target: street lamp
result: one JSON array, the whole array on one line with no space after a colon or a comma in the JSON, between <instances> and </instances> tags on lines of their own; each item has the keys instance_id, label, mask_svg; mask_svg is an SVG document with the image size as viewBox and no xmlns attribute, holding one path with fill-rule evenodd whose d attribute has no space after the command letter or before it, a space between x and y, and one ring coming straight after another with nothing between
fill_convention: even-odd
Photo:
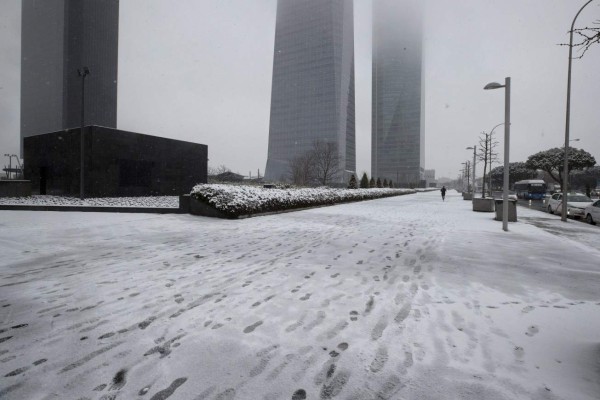
<instances>
[{"instance_id":1,"label":"street lamp","mask_svg":"<svg viewBox=\"0 0 600 400\"><path fill-rule=\"evenodd\" d=\"M568 156L569 140L570 118L570 102L571 80L572 51L573 47L573 33L575 21L581 12L587 5L594 0L589 0L579 9L572 22L570 32L569 52L568 61L568 72L567 91L566 114L565 139L564 152L563 190L562 191L562 212L561 221L567 221L567 205L568 181Z\"/></svg>"},{"instance_id":2,"label":"street lamp","mask_svg":"<svg viewBox=\"0 0 600 400\"><path fill-rule=\"evenodd\" d=\"M505 119L504 126L505 130L504 147L504 155L503 204L503 230L508 232L508 197L509 175L509 166L510 118L510 86L511 78L506 76L504 85L495 82L487 84L483 89L486 90L505 88Z\"/></svg>"},{"instance_id":3,"label":"street lamp","mask_svg":"<svg viewBox=\"0 0 600 400\"><path fill-rule=\"evenodd\" d=\"M84 199L84 139L84 132L85 92L85 79L90 73L89 67L83 67L77 70L78 74L82 79L81 111L80 142L80 199Z\"/></svg>"},{"instance_id":4,"label":"street lamp","mask_svg":"<svg viewBox=\"0 0 600 400\"><path fill-rule=\"evenodd\" d=\"M476 179L476 145L472 146L474 147L469 147L465 148L468 150L472 149L473 151L473 160L472 175L473 187L472 185L473 193L473 198L475 197Z\"/></svg>"}]
</instances>

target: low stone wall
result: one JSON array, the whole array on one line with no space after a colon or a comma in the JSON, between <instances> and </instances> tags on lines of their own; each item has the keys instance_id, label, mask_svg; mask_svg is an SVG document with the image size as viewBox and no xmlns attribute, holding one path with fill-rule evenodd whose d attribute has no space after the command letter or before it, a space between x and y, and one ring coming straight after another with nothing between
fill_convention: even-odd
<instances>
[{"instance_id":1,"label":"low stone wall","mask_svg":"<svg viewBox=\"0 0 600 400\"><path fill-rule=\"evenodd\" d=\"M31 196L31 182L28 180L0 180L0 197L24 197Z\"/></svg>"},{"instance_id":2,"label":"low stone wall","mask_svg":"<svg viewBox=\"0 0 600 400\"><path fill-rule=\"evenodd\" d=\"M196 215L217 218L232 219L236 219L236 217L233 217L210 206L205 203L200 201L194 197L190 196L189 209L189 214Z\"/></svg>"},{"instance_id":3,"label":"low stone wall","mask_svg":"<svg viewBox=\"0 0 600 400\"><path fill-rule=\"evenodd\" d=\"M89 206L65 206L43 205L0 205L0 210L19 211L48 211L71 212L101 212L124 213L141 213L164 214L180 214L184 213L178 208L162 208L140 207L111 207Z\"/></svg>"}]
</instances>

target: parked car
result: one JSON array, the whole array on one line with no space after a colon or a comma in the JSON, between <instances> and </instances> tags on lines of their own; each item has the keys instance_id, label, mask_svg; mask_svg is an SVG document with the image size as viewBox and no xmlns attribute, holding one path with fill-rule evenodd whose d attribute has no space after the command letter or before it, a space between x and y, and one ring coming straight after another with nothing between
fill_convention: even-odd
<instances>
[{"instance_id":1,"label":"parked car","mask_svg":"<svg viewBox=\"0 0 600 400\"><path fill-rule=\"evenodd\" d=\"M584 210L584 214L587 222L593 225L600 221L600 200L598 200L593 203L585 208Z\"/></svg>"},{"instance_id":2,"label":"parked car","mask_svg":"<svg viewBox=\"0 0 600 400\"><path fill-rule=\"evenodd\" d=\"M567 217L578 218L585 218L584 208L592 204L592 200L584 194L576 193L567 195ZM548 201L547 209L550 214L556 213L561 215L562 209L562 193L554 193Z\"/></svg>"}]
</instances>

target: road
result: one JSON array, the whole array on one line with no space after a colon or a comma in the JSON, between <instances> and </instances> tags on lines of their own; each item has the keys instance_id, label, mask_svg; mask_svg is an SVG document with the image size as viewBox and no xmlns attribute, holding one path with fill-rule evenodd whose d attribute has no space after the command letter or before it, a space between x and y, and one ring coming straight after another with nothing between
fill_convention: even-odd
<instances>
[{"instance_id":1,"label":"road","mask_svg":"<svg viewBox=\"0 0 600 400\"><path fill-rule=\"evenodd\" d=\"M527 200L522 199L518 200L518 205L522 207L546 213L548 213L547 208L544 204L544 200ZM583 219L575 219L575 221L578 221L582 223L587 224L586 220L582 218Z\"/></svg>"}]
</instances>

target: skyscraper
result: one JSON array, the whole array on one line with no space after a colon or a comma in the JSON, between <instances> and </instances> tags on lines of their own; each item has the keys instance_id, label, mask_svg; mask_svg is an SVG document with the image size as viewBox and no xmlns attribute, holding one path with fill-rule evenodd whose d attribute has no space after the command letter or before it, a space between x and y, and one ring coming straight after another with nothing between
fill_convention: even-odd
<instances>
[{"instance_id":1,"label":"skyscraper","mask_svg":"<svg viewBox=\"0 0 600 400\"><path fill-rule=\"evenodd\" d=\"M275 40L268 156L265 178L269 180L286 180L289 176L289 162L310 150L317 140L335 144L339 157L339 172L336 181L344 182L355 169L354 53L353 22L353 0L278 0Z\"/></svg>"},{"instance_id":2,"label":"skyscraper","mask_svg":"<svg viewBox=\"0 0 600 400\"><path fill-rule=\"evenodd\" d=\"M86 65L91 72L85 83L85 124L116 128L117 106L118 32L119 14L119 0L23 0L22 10L21 119L21 147L24 137L80 126L81 120L81 79L78 75L78 69Z\"/></svg>"},{"instance_id":3,"label":"skyscraper","mask_svg":"<svg viewBox=\"0 0 600 400\"><path fill-rule=\"evenodd\" d=\"M417 0L373 0L372 118L372 176L390 180L400 185L421 184L424 178L424 114L422 70L422 15Z\"/></svg>"}]
</instances>

